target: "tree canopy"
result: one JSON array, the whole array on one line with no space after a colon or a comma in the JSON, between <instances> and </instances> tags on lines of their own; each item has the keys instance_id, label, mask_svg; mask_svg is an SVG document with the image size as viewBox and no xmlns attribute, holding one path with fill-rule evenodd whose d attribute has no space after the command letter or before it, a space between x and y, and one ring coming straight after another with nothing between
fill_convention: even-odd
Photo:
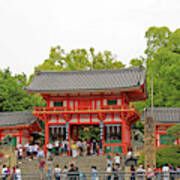
<instances>
[{"instance_id":1,"label":"tree canopy","mask_svg":"<svg viewBox=\"0 0 180 180\"><path fill-rule=\"evenodd\" d=\"M90 48L89 50L83 49L74 49L69 52L66 53L64 49L63 50L60 46L56 46L56 47L51 48L49 56L49 58L45 60L42 64L36 67L35 70L48 70L67 71L85 70L102 69L113 69L122 68L126 66L121 62L116 60L115 55L114 57L110 51L99 52L97 53L96 54L94 48Z\"/></svg>"},{"instance_id":2,"label":"tree canopy","mask_svg":"<svg viewBox=\"0 0 180 180\"><path fill-rule=\"evenodd\" d=\"M31 110L33 106L43 106L45 102L43 100L40 96L27 94L24 92L23 87L24 86L27 84L27 78L25 74L20 74L13 76L8 68L3 71L1 71L0 76L0 112L11 111L16 111Z\"/></svg>"},{"instance_id":3,"label":"tree canopy","mask_svg":"<svg viewBox=\"0 0 180 180\"><path fill-rule=\"evenodd\" d=\"M147 89L149 97L145 102L140 102L136 103L138 110L142 110L142 108L151 106L151 81L153 77L154 92L153 97L154 95L154 107L180 107L180 29L175 30L177 31L172 32L166 27L150 27L145 34L147 41L147 47L145 51L146 57L144 58L144 62L146 67L147 73ZM139 62L131 59L131 63L135 65Z\"/></svg>"}]
</instances>

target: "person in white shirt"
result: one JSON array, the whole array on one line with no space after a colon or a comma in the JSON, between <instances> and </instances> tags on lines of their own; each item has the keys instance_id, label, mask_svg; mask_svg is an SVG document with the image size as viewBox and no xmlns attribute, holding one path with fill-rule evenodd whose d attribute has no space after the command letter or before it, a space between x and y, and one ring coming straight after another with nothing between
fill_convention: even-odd
<instances>
[{"instance_id":1,"label":"person in white shirt","mask_svg":"<svg viewBox=\"0 0 180 180\"><path fill-rule=\"evenodd\" d=\"M29 156L29 160L30 162L33 158L33 146L31 145L30 144L28 148Z\"/></svg>"},{"instance_id":2,"label":"person in white shirt","mask_svg":"<svg viewBox=\"0 0 180 180\"><path fill-rule=\"evenodd\" d=\"M50 157L52 160L52 154L53 144L49 142L47 145L48 153L47 157L48 155L48 159Z\"/></svg>"},{"instance_id":3,"label":"person in white shirt","mask_svg":"<svg viewBox=\"0 0 180 180\"><path fill-rule=\"evenodd\" d=\"M143 180L145 175L145 169L144 169L142 164L140 164L138 169L136 170L137 174L137 179L139 180Z\"/></svg>"},{"instance_id":4,"label":"person in white shirt","mask_svg":"<svg viewBox=\"0 0 180 180\"><path fill-rule=\"evenodd\" d=\"M106 170L107 174L108 172L107 176L107 180L111 180L111 178L112 168L110 164L108 164Z\"/></svg>"},{"instance_id":5,"label":"person in white shirt","mask_svg":"<svg viewBox=\"0 0 180 180\"><path fill-rule=\"evenodd\" d=\"M55 170L54 168L54 172L55 180L60 180L60 174L61 170L59 166L60 165L56 165Z\"/></svg>"},{"instance_id":6,"label":"person in white shirt","mask_svg":"<svg viewBox=\"0 0 180 180\"><path fill-rule=\"evenodd\" d=\"M16 176L16 180L22 180L21 175L21 168L20 170L19 166L16 166L16 172L15 170Z\"/></svg>"},{"instance_id":7,"label":"person in white shirt","mask_svg":"<svg viewBox=\"0 0 180 180\"><path fill-rule=\"evenodd\" d=\"M165 164L162 169L163 176L163 180L169 180L169 172L170 170L168 164Z\"/></svg>"},{"instance_id":8,"label":"person in white shirt","mask_svg":"<svg viewBox=\"0 0 180 180\"><path fill-rule=\"evenodd\" d=\"M22 147L21 146L18 150L18 163L21 164L22 163L23 151Z\"/></svg>"},{"instance_id":9,"label":"person in white shirt","mask_svg":"<svg viewBox=\"0 0 180 180\"><path fill-rule=\"evenodd\" d=\"M58 156L59 154L59 149L60 145L59 140L56 140L55 143L55 155Z\"/></svg>"},{"instance_id":10,"label":"person in white shirt","mask_svg":"<svg viewBox=\"0 0 180 180\"><path fill-rule=\"evenodd\" d=\"M132 158L132 151L130 150L128 150L128 152L126 156L126 159L128 159Z\"/></svg>"},{"instance_id":11,"label":"person in white shirt","mask_svg":"<svg viewBox=\"0 0 180 180\"><path fill-rule=\"evenodd\" d=\"M66 174L68 171L68 169L66 165L65 165L62 172L63 173L62 176L62 180L66 180L67 176L67 174Z\"/></svg>"},{"instance_id":12,"label":"person in white shirt","mask_svg":"<svg viewBox=\"0 0 180 180\"><path fill-rule=\"evenodd\" d=\"M34 159L37 159L37 155L39 147L38 144L34 144L32 148L33 148L33 153Z\"/></svg>"},{"instance_id":13,"label":"person in white shirt","mask_svg":"<svg viewBox=\"0 0 180 180\"><path fill-rule=\"evenodd\" d=\"M6 165L3 165L2 171L1 172L2 176L2 180L6 180L7 178L8 173L8 169L7 169Z\"/></svg>"},{"instance_id":14,"label":"person in white shirt","mask_svg":"<svg viewBox=\"0 0 180 180\"><path fill-rule=\"evenodd\" d=\"M120 165L120 156L121 155L117 154L116 155L114 158L115 165L116 164Z\"/></svg>"}]
</instances>

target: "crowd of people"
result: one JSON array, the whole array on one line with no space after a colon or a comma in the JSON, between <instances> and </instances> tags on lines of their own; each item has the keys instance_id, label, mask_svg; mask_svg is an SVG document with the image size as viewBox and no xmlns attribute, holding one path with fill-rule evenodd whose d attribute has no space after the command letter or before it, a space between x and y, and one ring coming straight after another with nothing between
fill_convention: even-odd
<instances>
[{"instance_id":1,"label":"crowd of people","mask_svg":"<svg viewBox=\"0 0 180 180\"><path fill-rule=\"evenodd\" d=\"M2 180L21 180L22 179L21 176L21 170L18 165L13 167L11 170L11 168L6 166L7 165L3 165L1 174L2 176Z\"/></svg>"},{"instance_id":2,"label":"crowd of people","mask_svg":"<svg viewBox=\"0 0 180 180\"><path fill-rule=\"evenodd\" d=\"M43 179L43 176L45 173L48 180L51 180L53 176L54 176L56 180L61 180L59 179L66 180L64 179L73 180L83 179L85 180L87 175L83 174L82 173L79 168L76 164L75 165L74 158L71 159L69 163L69 166L65 165L61 170L60 165L57 164L54 168L53 165L53 159L49 158L47 160L44 158L42 159L41 159L39 163L39 167L41 175L41 179ZM110 180L112 176L113 178L113 180L117 180L118 175L112 172L116 172L116 173L122 170L122 169L120 166L121 156L118 154L117 154L112 158L111 154L107 156L107 161L105 170L107 174L112 173L113 173L113 177L112 175L108 175L106 180ZM99 177L97 168L95 165L91 167L91 172L89 175L91 178L91 180L98 180L98 176ZM45 172L46 170L46 173Z\"/></svg>"},{"instance_id":3,"label":"crowd of people","mask_svg":"<svg viewBox=\"0 0 180 180\"><path fill-rule=\"evenodd\" d=\"M51 142L48 143L46 148L47 150L47 154L44 147L39 143L27 143L23 146L20 144L17 145L17 150L18 162L21 163L23 158L27 159L30 161L34 159L40 159L45 157L46 156L52 158L55 156L68 155L73 156L71 157L75 158L78 156L94 155L98 155L102 154L102 144L101 142L97 142L96 139L92 139L94 140L84 140L72 141L62 140L64 141L55 140L53 143Z\"/></svg>"},{"instance_id":4,"label":"crowd of people","mask_svg":"<svg viewBox=\"0 0 180 180\"><path fill-rule=\"evenodd\" d=\"M130 169L131 171L131 175L130 180L144 180L146 178L147 180L151 180L155 179L159 180L163 179L164 180L176 180L174 179L179 178L180 180L180 167L176 166L175 168L172 164L166 164L161 168L156 168L154 165L154 168L150 168L150 167L148 164L146 170L141 163L137 169L132 165Z\"/></svg>"},{"instance_id":5,"label":"crowd of people","mask_svg":"<svg viewBox=\"0 0 180 180\"><path fill-rule=\"evenodd\" d=\"M40 162L38 166L40 174L40 177L42 180L45 174L47 180L52 180L52 177L58 180L63 180L67 179L70 180L85 179L85 176L81 172L79 168L75 163L74 160L79 156L94 155L98 155L102 154L102 144L94 139L93 140L81 141L71 141L69 142L65 140L61 141L61 142L57 140L52 143L47 144L47 152L45 151L43 146L39 143L28 143L23 146L20 144L17 145L17 156L18 164L22 164L22 159L26 159L29 161L36 159ZM180 176L180 167L175 167L166 164L162 169L155 168L151 169L148 165L146 170L141 163L137 169L132 165L130 169L130 175L129 173L130 180L143 180L145 179L150 180L155 179L162 180L160 179L167 180L174 180L176 176ZM120 154L113 154L109 153L107 156L107 160L106 165L104 165L105 176L107 180L119 180L123 179L121 173L125 170L121 166L121 160L122 158ZM21 170L18 165L11 169L4 164L1 173L4 180L10 179L15 180L21 180L22 178L21 174ZM62 167L58 164L54 165L53 160L55 156L63 156L65 155L71 155L72 157L68 165ZM98 180L99 176L97 168L95 165L91 167L91 180ZM127 159L132 157L132 149L129 149L126 157Z\"/></svg>"}]
</instances>

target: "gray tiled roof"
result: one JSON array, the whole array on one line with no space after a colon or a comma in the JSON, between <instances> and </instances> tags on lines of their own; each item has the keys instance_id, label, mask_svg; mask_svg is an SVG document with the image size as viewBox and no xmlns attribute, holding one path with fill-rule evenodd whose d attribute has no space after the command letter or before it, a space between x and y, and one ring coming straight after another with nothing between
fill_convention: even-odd
<instances>
[{"instance_id":1,"label":"gray tiled roof","mask_svg":"<svg viewBox=\"0 0 180 180\"><path fill-rule=\"evenodd\" d=\"M14 126L25 125L29 125L33 123L36 119L36 117L32 115L32 111L19 111L17 112L0 112L0 127Z\"/></svg>"},{"instance_id":2,"label":"gray tiled roof","mask_svg":"<svg viewBox=\"0 0 180 180\"><path fill-rule=\"evenodd\" d=\"M24 88L26 91L31 92L55 92L78 91L82 91L80 90L87 91L96 90L123 89L136 87L140 87L145 81L145 74L146 74L145 70L141 67L134 67L130 68L126 68L111 70L103 70L81 71L38 71L35 76L30 85L29 86Z\"/></svg>"},{"instance_id":3,"label":"gray tiled roof","mask_svg":"<svg viewBox=\"0 0 180 180\"><path fill-rule=\"evenodd\" d=\"M173 108L161 107L157 107L159 108L154 108L153 114L154 114L155 119L157 123L180 123L180 108ZM144 117L149 116L151 116L151 108L146 108L142 113L141 120L144 121Z\"/></svg>"}]
</instances>

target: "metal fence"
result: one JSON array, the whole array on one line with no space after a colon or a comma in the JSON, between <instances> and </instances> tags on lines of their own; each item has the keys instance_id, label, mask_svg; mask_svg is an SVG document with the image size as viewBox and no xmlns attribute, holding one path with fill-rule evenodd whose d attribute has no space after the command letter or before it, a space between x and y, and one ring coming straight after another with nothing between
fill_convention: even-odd
<instances>
[{"instance_id":1,"label":"metal fence","mask_svg":"<svg viewBox=\"0 0 180 180\"><path fill-rule=\"evenodd\" d=\"M147 178L147 173L127 172L114 172L110 173L104 172L81 172L72 172L55 174L49 171L49 173L39 174L41 173L26 173L19 175L12 174L10 175L1 174L0 177L1 179L6 180L31 180L146 180ZM155 174L148 180L180 180L180 172L178 172L174 171L174 172L156 172L152 173ZM21 175L21 179L20 177Z\"/></svg>"}]
</instances>

